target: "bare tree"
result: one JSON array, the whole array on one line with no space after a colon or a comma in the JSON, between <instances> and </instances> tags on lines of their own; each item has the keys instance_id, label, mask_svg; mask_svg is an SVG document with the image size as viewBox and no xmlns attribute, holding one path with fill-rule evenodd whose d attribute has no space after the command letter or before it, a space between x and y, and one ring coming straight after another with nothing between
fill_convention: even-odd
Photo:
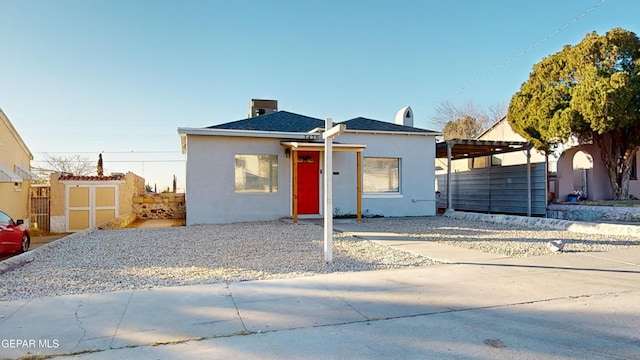
<instances>
[{"instance_id":1,"label":"bare tree","mask_svg":"<svg viewBox=\"0 0 640 360\"><path fill-rule=\"evenodd\" d=\"M467 101L464 105L457 105L445 100L443 100L436 109L434 114L430 119L441 129L443 129L447 123L462 119L471 118L483 128L487 125L489 118L486 112L471 101Z\"/></svg>"},{"instance_id":2,"label":"bare tree","mask_svg":"<svg viewBox=\"0 0 640 360\"><path fill-rule=\"evenodd\" d=\"M500 120L507 116L508 110L508 103L497 103L499 104L490 105L488 108L488 114L489 120L491 124L495 123Z\"/></svg>"},{"instance_id":3,"label":"bare tree","mask_svg":"<svg viewBox=\"0 0 640 360\"><path fill-rule=\"evenodd\" d=\"M87 158L82 157L79 155L71 155L67 156L61 155L51 155L45 152L44 156L45 160L54 171L68 173L80 176L85 176L93 174L95 168L92 162Z\"/></svg>"}]
</instances>

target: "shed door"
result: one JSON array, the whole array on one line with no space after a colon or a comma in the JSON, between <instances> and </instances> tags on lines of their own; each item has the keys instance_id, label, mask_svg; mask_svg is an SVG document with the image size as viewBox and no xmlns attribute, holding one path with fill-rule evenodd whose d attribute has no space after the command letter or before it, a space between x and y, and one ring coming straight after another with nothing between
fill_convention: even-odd
<instances>
[{"instance_id":1,"label":"shed door","mask_svg":"<svg viewBox=\"0 0 640 360\"><path fill-rule=\"evenodd\" d=\"M70 185L68 189L67 211L68 217L67 231L74 232L97 226L118 216L117 186L111 185Z\"/></svg>"},{"instance_id":2,"label":"shed door","mask_svg":"<svg viewBox=\"0 0 640 360\"><path fill-rule=\"evenodd\" d=\"M319 214L319 161L319 152L298 152L298 214Z\"/></svg>"}]
</instances>

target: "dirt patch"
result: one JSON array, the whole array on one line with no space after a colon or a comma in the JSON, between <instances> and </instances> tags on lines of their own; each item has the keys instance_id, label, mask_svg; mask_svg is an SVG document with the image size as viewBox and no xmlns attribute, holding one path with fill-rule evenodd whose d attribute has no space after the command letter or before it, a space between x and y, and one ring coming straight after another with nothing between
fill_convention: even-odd
<instances>
[{"instance_id":1,"label":"dirt patch","mask_svg":"<svg viewBox=\"0 0 640 360\"><path fill-rule=\"evenodd\" d=\"M71 234L72 233L59 233L55 234L52 234L40 236L33 236L31 239L30 249L33 249L38 247L49 243L54 241Z\"/></svg>"},{"instance_id":2,"label":"dirt patch","mask_svg":"<svg viewBox=\"0 0 640 360\"><path fill-rule=\"evenodd\" d=\"M167 221L171 221L170 227L185 226L187 221L184 219L164 219L158 220L154 219L142 220L138 219L131 223L125 228L130 228L151 227L149 228L158 227L168 227L165 225ZM153 225L154 222L158 222L158 226Z\"/></svg>"}]
</instances>

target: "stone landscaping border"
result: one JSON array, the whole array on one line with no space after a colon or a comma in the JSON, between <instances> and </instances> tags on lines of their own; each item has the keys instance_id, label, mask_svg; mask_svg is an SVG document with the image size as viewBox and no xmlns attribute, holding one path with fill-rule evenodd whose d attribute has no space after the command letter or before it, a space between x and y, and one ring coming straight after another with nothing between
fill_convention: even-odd
<instances>
[{"instance_id":1,"label":"stone landscaping border","mask_svg":"<svg viewBox=\"0 0 640 360\"><path fill-rule=\"evenodd\" d=\"M531 227L532 228L554 230L564 230L579 233L628 236L638 238L640 238L640 225L603 223L575 221L557 219L534 217L530 217L513 215L493 214L476 213L456 211L445 212L444 216L452 218L479 221L491 222L510 225Z\"/></svg>"}]
</instances>

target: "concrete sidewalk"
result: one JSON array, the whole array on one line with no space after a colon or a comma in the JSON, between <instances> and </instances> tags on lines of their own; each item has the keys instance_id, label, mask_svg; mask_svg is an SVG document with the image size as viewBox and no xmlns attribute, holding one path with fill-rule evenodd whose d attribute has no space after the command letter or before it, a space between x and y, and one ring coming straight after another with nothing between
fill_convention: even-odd
<instances>
[{"instance_id":1,"label":"concrete sidewalk","mask_svg":"<svg viewBox=\"0 0 640 360\"><path fill-rule=\"evenodd\" d=\"M402 358L501 359L523 358L532 359L640 359L640 249L636 248L599 253L569 253L527 258L509 258L406 238L396 234L373 232L354 222L336 222L335 229L451 263L418 268L350 273L338 273L302 278L163 288L0 302L0 359L42 354L68 354L59 358L90 359L241 359L326 358L382 359Z\"/></svg>"}]
</instances>

